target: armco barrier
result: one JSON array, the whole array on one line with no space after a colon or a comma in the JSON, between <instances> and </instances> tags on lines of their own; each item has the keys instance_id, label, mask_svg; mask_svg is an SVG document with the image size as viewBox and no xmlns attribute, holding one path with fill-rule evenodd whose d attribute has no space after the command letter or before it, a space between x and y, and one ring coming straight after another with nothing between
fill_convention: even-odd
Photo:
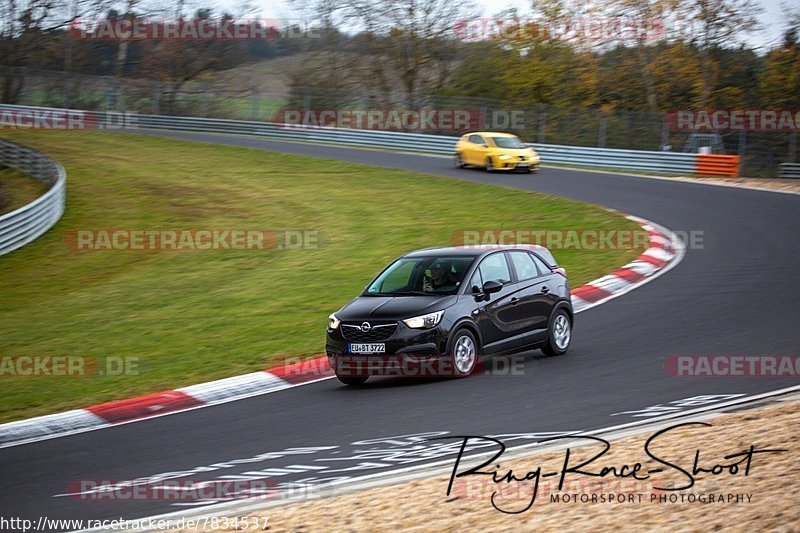
<instances>
[{"instance_id":1,"label":"armco barrier","mask_svg":"<svg viewBox=\"0 0 800 533\"><path fill-rule=\"evenodd\" d=\"M378 149L418 152L428 154L453 155L457 137L440 135L317 127L305 127L263 122L172 116L127 114L86 111L85 124L103 129L137 128L250 135L282 140L327 143ZM698 154L661 151L641 151L558 145L530 144L541 154L543 162L591 168L603 168L671 174L691 175L698 173ZM72 110L0 104L0 128L3 122L3 113L65 113ZM726 165L723 170L728 175L731 167ZM721 172L704 164L703 168ZM710 156L726 158L734 156Z\"/></svg>"},{"instance_id":2,"label":"armco barrier","mask_svg":"<svg viewBox=\"0 0 800 533\"><path fill-rule=\"evenodd\" d=\"M697 164L695 173L699 175L708 175L735 177L739 175L740 156L719 155L710 154L697 154Z\"/></svg>"},{"instance_id":3,"label":"armco barrier","mask_svg":"<svg viewBox=\"0 0 800 533\"><path fill-rule=\"evenodd\" d=\"M780 178L800 178L800 163L783 163L779 165L779 174L778 174Z\"/></svg>"},{"instance_id":4,"label":"armco barrier","mask_svg":"<svg viewBox=\"0 0 800 533\"><path fill-rule=\"evenodd\" d=\"M48 190L40 197L25 206L4 215L0 216L0 255L6 254L27 244L40 236L53 226L61 217L65 208L66 185L66 173L61 165L39 152L12 142L0 140L0 167L13 168L34 178L49 186Z\"/></svg>"},{"instance_id":5,"label":"armco barrier","mask_svg":"<svg viewBox=\"0 0 800 533\"><path fill-rule=\"evenodd\" d=\"M694 174L696 166L696 154L658 151L640 151L557 145L537 144L531 144L541 156L543 163L554 163L593 168L605 168L673 174Z\"/></svg>"}]
</instances>

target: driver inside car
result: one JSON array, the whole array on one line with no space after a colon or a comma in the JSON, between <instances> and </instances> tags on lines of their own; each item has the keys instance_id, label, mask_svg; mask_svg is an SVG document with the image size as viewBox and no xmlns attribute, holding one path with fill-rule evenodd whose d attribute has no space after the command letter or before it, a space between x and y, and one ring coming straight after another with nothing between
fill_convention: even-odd
<instances>
[{"instance_id":1,"label":"driver inside car","mask_svg":"<svg viewBox=\"0 0 800 533\"><path fill-rule=\"evenodd\" d=\"M444 288L450 289L457 285L457 281L452 271L452 264L448 261L436 261L430 266L431 276L424 276L423 285L423 292L437 292Z\"/></svg>"}]
</instances>

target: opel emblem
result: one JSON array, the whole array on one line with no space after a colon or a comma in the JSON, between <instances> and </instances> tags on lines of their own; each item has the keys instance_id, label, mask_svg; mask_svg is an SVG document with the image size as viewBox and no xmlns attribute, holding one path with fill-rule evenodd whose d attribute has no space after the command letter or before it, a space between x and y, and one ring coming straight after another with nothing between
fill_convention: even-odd
<instances>
[{"instance_id":1,"label":"opel emblem","mask_svg":"<svg viewBox=\"0 0 800 533\"><path fill-rule=\"evenodd\" d=\"M364 322L361 326L361 331L365 333L369 332L371 330L371 326L368 322Z\"/></svg>"}]
</instances>

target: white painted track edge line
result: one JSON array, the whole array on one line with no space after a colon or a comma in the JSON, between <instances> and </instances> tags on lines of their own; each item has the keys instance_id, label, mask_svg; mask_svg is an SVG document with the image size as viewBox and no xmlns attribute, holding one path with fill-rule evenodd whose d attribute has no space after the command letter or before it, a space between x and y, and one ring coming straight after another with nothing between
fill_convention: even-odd
<instances>
[{"instance_id":1,"label":"white painted track edge line","mask_svg":"<svg viewBox=\"0 0 800 533\"><path fill-rule=\"evenodd\" d=\"M790 387L730 400L716 404L676 413L672 413L637 421L591 430L578 432L571 436L601 435L637 427L644 432L652 426L657 426L672 420L689 418L718 412L733 406L755 402L768 398L800 391L800 385ZM235 511L240 514L257 511L279 506L309 500L299 498L280 500L271 502L247 500L210 505L192 512L178 511L134 519L126 523L133 523L154 520L162 520L219 516ZM453 459L447 459L432 463L428 463L377 474L372 474L344 482L333 482L328 486L359 485L358 490L364 490L384 484L394 484L393 478L399 478L419 470L428 470L425 474L410 479L435 477L447 472L442 467L449 465L447 470L452 470ZM569 447L569 441L547 448L543 442L507 448L504 456L505 460L518 458L527 455L534 450L539 451ZM462 457L462 461L486 457L496 452L480 452ZM101 529L74 530L74 533L92 533L105 531ZM129 528L128 531L157 531L144 528ZM348 490L330 496L340 496ZM433 471L438 468L443 471Z\"/></svg>"},{"instance_id":2,"label":"white painted track edge line","mask_svg":"<svg viewBox=\"0 0 800 533\"><path fill-rule=\"evenodd\" d=\"M0 449L8 448L21 445L84 433L121 426L146 420L150 420L154 419L222 404L291 389L309 384L330 379L336 376L327 376L305 382L294 384L287 382L286 386L260 391L255 391L239 396L227 398L195 406L184 408L177 410L122 422L114 423L107 422L102 426L86 428L28 439L21 441L8 443L0 445Z\"/></svg>"}]
</instances>

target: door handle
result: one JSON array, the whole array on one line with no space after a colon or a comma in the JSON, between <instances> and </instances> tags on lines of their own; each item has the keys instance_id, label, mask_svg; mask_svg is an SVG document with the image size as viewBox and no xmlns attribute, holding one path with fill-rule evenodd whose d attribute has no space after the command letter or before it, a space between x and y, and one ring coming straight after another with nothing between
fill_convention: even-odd
<instances>
[{"instance_id":1,"label":"door handle","mask_svg":"<svg viewBox=\"0 0 800 533\"><path fill-rule=\"evenodd\" d=\"M543 294L547 294L550 290L549 287L545 286L544 285L541 289L541 291Z\"/></svg>"},{"instance_id":2,"label":"door handle","mask_svg":"<svg viewBox=\"0 0 800 533\"><path fill-rule=\"evenodd\" d=\"M510 301L511 304L517 304L519 300L518 299L517 297L512 297Z\"/></svg>"}]
</instances>

